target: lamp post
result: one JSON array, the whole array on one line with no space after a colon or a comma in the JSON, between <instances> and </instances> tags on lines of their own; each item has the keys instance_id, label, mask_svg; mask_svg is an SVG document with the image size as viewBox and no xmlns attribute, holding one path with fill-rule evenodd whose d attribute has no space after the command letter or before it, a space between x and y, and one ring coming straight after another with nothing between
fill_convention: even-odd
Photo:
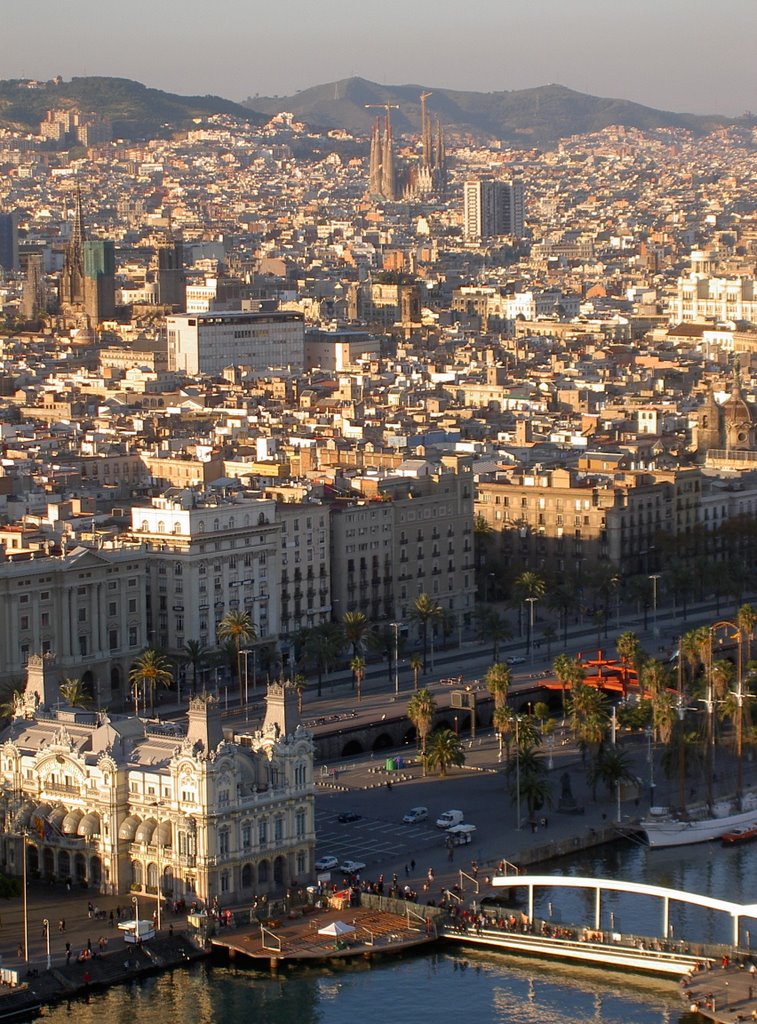
<instances>
[{"instance_id":1,"label":"lamp post","mask_svg":"<svg viewBox=\"0 0 757 1024\"><path fill-rule=\"evenodd\" d=\"M23 935L24 959L28 966L29 960L28 919L27 867L26 847L27 835L25 831L21 831L22 847L22 857L23 919Z\"/></svg>"},{"instance_id":2,"label":"lamp post","mask_svg":"<svg viewBox=\"0 0 757 1024\"><path fill-rule=\"evenodd\" d=\"M49 925L49 919L43 919L43 923L45 935L46 943L47 971L51 970L50 934Z\"/></svg>"},{"instance_id":3,"label":"lamp post","mask_svg":"<svg viewBox=\"0 0 757 1024\"><path fill-rule=\"evenodd\" d=\"M140 938L139 919L139 905L138 898L135 894L132 898L132 902L134 906L134 930L135 936L134 940L136 945L138 943Z\"/></svg>"},{"instance_id":4,"label":"lamp post","mask_svg":"<svg viewBox=\"0 0 757 1024\"><path fill-rule=\"evenodd\" d=\"M528 645L528 650L531 664L533 664L533 640L534 618L534 605L538 598L534 596L530 596L525 599L529 604L529 622Z\"/></svg>"},{"instance_id":5,"label":"lamp post","mask_svg":"<svg viewBox=\"0 0 757 1024\"><path fill-rule=\"evenodd\" d=\"M655 636L659 636L659 631L657 621L657 584L662 574L651 574L649 577L653 584L653 632Z\"/></svg>"},{"instance_id":6,"label":"lamp post","mask_svg":"<svg viewBox=\"0 0 757 1024\"><path fill-rule=\"evenodd\" d=\"M521 831L521 805L520 782L520 760L519 737L519 727L520 717L516 713L515 721L516 758L516 830Z\"/></svg>"},{"instance_id":7,"label":"lamp post","mask_svg":"<svg viewBox=\"0 0 757 1024\"><path fill-rule=\"evenodd\" d=\"M398 639L400 623L395 621L390 624L394 632L394 679L395 697L399 695L399 681L398 658Z\"/></svg>"}]
</instances>

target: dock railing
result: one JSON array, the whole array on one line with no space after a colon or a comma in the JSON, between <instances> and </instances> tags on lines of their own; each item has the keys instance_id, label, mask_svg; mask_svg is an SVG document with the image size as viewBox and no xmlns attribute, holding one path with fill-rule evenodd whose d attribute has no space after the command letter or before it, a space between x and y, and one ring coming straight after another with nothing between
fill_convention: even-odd
<instances>
[{"instance_id":1,"label":"dock railing","mask_svg":"<svg viewBox=\"0 0 757 1024\"><path fill-rule=\"evenodd\" d=\"M264 949L272 949L280 953L282 949L282 945L281 940L274 932L267 928L261 923L261 944ZM269 945L266 940L269 935L270 938L275 945Z\"/></svg>"}]
</instances>

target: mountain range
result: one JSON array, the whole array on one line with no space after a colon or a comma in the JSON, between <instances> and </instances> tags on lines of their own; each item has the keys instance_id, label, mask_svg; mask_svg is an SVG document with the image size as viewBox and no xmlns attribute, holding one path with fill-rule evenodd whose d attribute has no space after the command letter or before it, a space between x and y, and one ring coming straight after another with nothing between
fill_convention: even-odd
<instances>
[{"instance_id":1,"label":"mountain range","mask_svg":"<svg viewBox=\"0 0 757 1024\"><path fill-rule=\"evenodd\" d=\"M307 124L340 128L366 135L379 109L366 109L368 105L393 104L400 108L391 112L395 133L418 132L420 127L420 93L428 92L427 108L432 116L456 131L499 140L522 147L551 147L561 138L595 131L613 124L648 130L663 128L687 128L700 135L734 121L730 118L661 111L625 100L596 97L553 84L536 88L485 93L454 90L417 85L385 86L357 77L309 88L288 97L251 97L244 101L244 105L270 116L281 111L289 111Z\"/></svg>"},{"instance_id":2,"label":"mountain range","mask_svg":"<svg viewBox=\"0 0 757 1024\"><path fill-rule=\"evenodd\" d=\"M164 136L168 130L186 127L197 117L206 117L213 114L228 114L257 124L266 122L268 118L232 101L217 96L182 96L147 87L133 80L107 77L81 77L65 81L55 79L30 88L26 82L19 80L0 80L0 124L25 130L36 130L48 109L77 107L84 112L107 116L112 121L114 138L137 139Z\"/></svg>"},{"instance_id":3,"label":"mountain range","mask_svg":"<svg viewBox=\"0 0 757 1024\"><path fill-rule=\"evenodd\" d=\"M126 78L80 77L65 81L58 79L32 85L22 80L0 80L0 124L26 130L35 130L49 108L74 107L110 117L116 138L134 139L160 136L191 125L193 118L225 113L259 125L278 112L288 111L312 127L328 129L338 128L366 136L376 115L385 104L396 105L391 117L396 135L420 130L420 93L429 92L427 104L431 117L440 121L448 132L480 139L496 139L521 148L550 148L566 136L591 132L615 124L647 130L662 128L688 128L699 135L734 122L733 118L662 111L624 100L595 97L556 85L520 90L483 93L413 85L387 86L356 77L316 86L286 97L250 97L241 104L216 96L183 96L151 88Z\"/></svg>"}]
</instances>

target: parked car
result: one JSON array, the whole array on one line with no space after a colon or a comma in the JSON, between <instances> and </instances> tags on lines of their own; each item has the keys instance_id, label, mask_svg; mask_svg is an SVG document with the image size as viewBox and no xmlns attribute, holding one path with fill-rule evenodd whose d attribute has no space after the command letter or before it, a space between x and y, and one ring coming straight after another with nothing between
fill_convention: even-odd
<instances>
[{"instance_id":1,"label":"parked car","mask_svg":"<svg viewBox=\"0 0 757 1024\"><path fill-rule=\"evenodd\" d=\"M338 864L338 858L335 856L324 856L315 862L315 871L329 871L335 869Z\"/></svg>"},{"instance_id":2,"label":"parked car","mask_svg":"<svg viewBox=\"0 0 757 1024\"><path fill-rule=\"evenodd\" d=\"M409 812L404 815L402 821L407 824L415 824L427 819L428 815L428 808L421 806L410 808Z\"/></svg>"},{"instance_id":3,"label":"parked car","mask_svg":"<svg viewBox=\"0 0 757 1024\"><path fill-rule=\"evenodd\" d=\"M339 866L339 871L343 872L346 875L353 875L365 869L366 864L363 862L352 860L345 860Z\"/></svg>"},{"instance_id":4,"label":"parked car","mask_svg":"<svg viewBox=\"0 0 757 1024\"><path fill-rule=\"evenodd\" d=\"M446 830L463 822L464 815L462 811L458 809L452 809L444 812L440 815L436 822L438 828Z\"/></svg>"},{"instance_id":5,"label":"parked car","mask_svg":"<svg viewBox=\"0 0 757 1024\"><path fill-rule=\"evenodd\" d=\"M340 823L346 823L353 822L362 818L362 815L353 810L349 810L338 815L337 821Z\"/></svg>"},{"instance_id":6,"label":"parked car","mask_svg":"<svg viewBox=\"0 0 757 1024\"><path fill-rule=\"evenodd\" d=\"M524 664L527 659L523 656L512 656L505 659L507 664L511 665L515 665Z\"/></svg>"}]
</instances>

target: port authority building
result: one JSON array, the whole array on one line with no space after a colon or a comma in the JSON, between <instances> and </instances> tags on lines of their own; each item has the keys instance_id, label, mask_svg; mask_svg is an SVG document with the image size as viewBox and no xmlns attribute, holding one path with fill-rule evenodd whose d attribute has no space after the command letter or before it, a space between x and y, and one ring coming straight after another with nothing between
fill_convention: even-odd
<instances>
[{"instance_id":1,"label":"port authority building","mask_svg":"<svg viewBox=\"0 0 757 1024\"><path fill-rule=\"evenodd\" d=\"M268 688L265 720L251 735L235 736L222 729L218 701L205 693L190 700L187 732L172 723L151 722L136 716L55 706L58 691L52 659L34 655L29 661L26 691L17 699L14 718L0 736L0 805L4 821L0 842L0 868L9 874L21 875L24 852L29 876L85 884L95 892L198 899L206 904L237 905L264 894L276 894L313 876L314 838L313 736L299 722L296 693L291 685L275 683Z\"/></svg>"}]
</instances>

